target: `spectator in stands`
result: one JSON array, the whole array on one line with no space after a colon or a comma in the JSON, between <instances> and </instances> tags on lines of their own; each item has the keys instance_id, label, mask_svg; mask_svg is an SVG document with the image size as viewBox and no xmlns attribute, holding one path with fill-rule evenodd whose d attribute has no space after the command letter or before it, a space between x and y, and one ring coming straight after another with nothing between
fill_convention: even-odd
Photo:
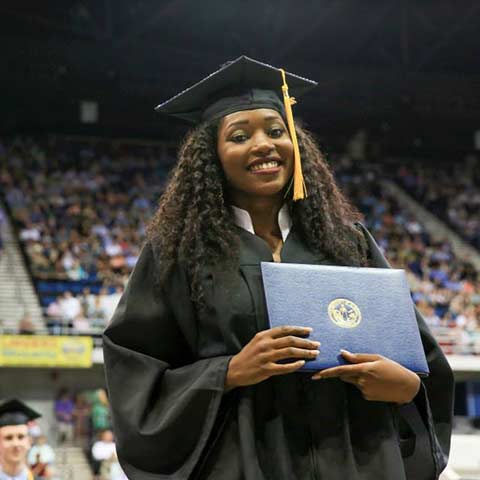
<instances>
[{"instance_id":1,"label":"spectator in stands","mask_svg":"<svg viewBox=\"0 0 480 480\"><path fill-rule=\"evenodd\" d=\"M78 313L74 318L72 322L73 332L75 334L86 334L91 333L92 329L91 328L91 324L89 318L87 318L82 307L80 307L80 311Z\"/></svg>"},{"instance_id":2,"label":"spectator in stands","mask_svg":"<svg viewBox=\"0 0 480 480\"><path fill-rule=\"evenodd\" d=\"M35 443L30 450L27 457L28 463L31 467L32 471L38 470L43 472L48 472L48 466L52 466L55 461L55 453L53 449L47 442L46 436L42 435L37 438ZM42 476L39 472L38 476ZM44 473L43 476L48 476Z\"/></svg>"},{"instance_id":3,"label":"spectator in stands","mask_svg":"<svg viewBox=\"0 0 480 480\"><path fill-rule=\"evenodd\" d=\"M87 399L85 394L79 392L75 397L75 406L73 411L74 425L74 438L77 439L85 438L89 435L90 431L90 405Z\"/></svg>"},{"instance_id":4,"label":"spectator in stands","mask_svg":"<svg viewBox=\"0 0 480 480\"><path fill-rule=\"evenodd\" d=\"M55 462L55 453L52 447L48 444L46 435L41 435L36 439L34 444L28 453L28 464L33 465L38 455L40 456L40 460L42 463L46 463L50 465Z\"/></svg>"},{"instance_id":5,"label":"spectator in stands","mask_svg":"<svg viewBox=\"0 0 480 480\"><path fill-rule=\"evenodd\" d=\"M21 335L31 335L35 334L36 329L34 324L32 320L32 317L30 313L26 313L22 318L19 323L18 328L18 333Z\"/></svg>"},{"instance_id":6,"label":"spectator in stands","mask_svg":"<svg viewBox=\"0 0 480 480\"><path fill-rule=\"evenodd\" d=\"M115 289L114 293L108 294L106 289L102 289L103 293L102 304L102 309L105 313L105 318L107 323L110 321L123 293L124 289L123 286L119 285Z\"/></svg>"},{"instance_id":7,"label":"spectator in stands","mask_svg":"<svg viewBox=\"0 0 480 480\"><path fill-rule=\"evenodd\" d=\"M63 388L59 392L54 404L54 408L55 418L57 419L58 433L58 441L60 444L73 440L73 417L74 403L72 397L67 389Z\"/></svg>"},{"instance_id":8,"label":"spectator in stands","mask_svg":"<svg viewBox=\"0 0 480 480\"><path fill-rule=\"evenodd\" d=\"M73 261L72 265L67 269L65 269L66 271L67 277L72 280L83 280L88 278L88 274L84 269L81 264L80 259L76 258Z\"/></svg>"},{"instance_id":9,"label":"spectator in stands","mask_svg":"<svg viewBox=\"0 0 480 480\"><path fill-rule=\"evenodd\" d=\"M91 412L91 417L93 433L110 429L111 427L110 415L108 398L105 389L98 389L92 405Z\"/></svg>"},{"instance_id":10,"label":"spectator in stands","mask_svg":"<svg viewBox=\"0 0 480 480\"><path fill-rule=\"evenodd\" d=\"M34 420L29 421L27 425L28 427L29 433L33 441L33 443L36 443L37 439L42 435L42 432L41 427L38 421L38 419L34 419Z\"/></svg>"},{"instance_id":11,"label":"spectator in stands","mask_svg":"<svg viewBox=\"0 0 480 480\"><path fill-rule=\"evenodd\" d=\"M105 480L128 480L127 476L126 475L121 467L116 454L113 458L109 463L107 472L105 474Z\"/></svg>"},{"instance_id":12,"label":"spectator in stands","mask_svg":"<svg viewBox=\"0 0 480 480\"><path fill-rule=\"evenodd\" d=\"M62 319L69 321L73 321L74 318L81 313L81 305L79 299L72 295L71 291L65 291L62 298L60 298L59 303L60 306Z\"/></svg>"},{"instance_id":13,"label":"spectator in stands","mask_svg":"<svg viewBox=\"0 0 480 480\"><path fill-rule=\"evenodd\" d=\"M95 301L97 296L92 293L90 287L85 287L82 292L82 294L79 299L82 307L85 314L88 318L93 318L95 315Z\"/></svg>"},{"instance_id":14,"label":"spectator in stands","mask_svg":"<svg viewBox=\"0 0 480 480\"><path fill-rule=\"evenodd\" d=\"M58 296L54 301L49 304L46 311L46 322L48 331L52 335L58 335L62 334L63 328L63 314L62 309L60 303L60 299Z\"/></svg>"},{"instance_id":15,"label":"spectator in stands","mask_svg":"<svg viewBox=\"0 0 480 480\"><path fill-rule=\"evenodd\" d=\"M116 460L116 452L114 440L112 431L107 429L98 432L98 439L94 443L92 447L91 454L93 461L92 467L97 478L99 478L100 473L102 469L102 465L104 462L109 464Z\"/></svg>"},{"instance_id":16,"label":"spectator in stands","mask_svg":"<svg viewBox=\"0 0 480 480\"><path fill-rule=\"evenodd\" d=\"M107 314L105 306L103 300L102 302L103 296L101 295L95 296L94 308L90 318L92 318L92 324L103 329L107 323Z\"/></svg>"},{"instance_id":17,"label":"spectator in stands","mask_svg":"<svg viewBox=\"0 0 480 480\"><path fill-rule=\"evenodd\" d=\"M28 465L30 465L30 469L32 473L35 480L47 480L53 477L53 473L49 465L41 460L41 455L37 454L33 462Z\"/></svg>"},{"instance_id":18,"label":"spectator in stands","mask_svg":"<svg viewBox=\"0 0 480 480\"><path fill-rule=\"evenodd\" d=\"M34 224L30 222L26 222L28 223L25 226L20 232L19 236L20 240L24 241L28 241L29 240L35 242L35 241L39 241L41 237L41 234L39 226Z\"/></svg>"}]
</instances>

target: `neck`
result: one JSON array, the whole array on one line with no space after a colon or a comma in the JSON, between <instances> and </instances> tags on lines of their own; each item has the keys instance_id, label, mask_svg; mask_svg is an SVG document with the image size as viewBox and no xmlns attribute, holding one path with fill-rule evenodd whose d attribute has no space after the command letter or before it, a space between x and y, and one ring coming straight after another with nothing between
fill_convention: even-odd
<instances>
[{"instance_id":1,"label":"neck","mask_svg":"<svg viewBox=\"0 0 480 480\"><path fill-rule=\"evenodd\" d=\"M255 234L263 238L270 237L276 237L281 238L281 234L278 222L278 213L282 206L283 201L282 197L249 197L235 198L235 195L232 199L232 203L236 206L248 212L251 218Z\"/></svg>"},{"instance_id":2,"label":"neck","mask_svg":"<svg viewBox=\"0 0 480 480\"><path fill-rule=\"evenodd\" d=\"M7 462L6 460L2 459L0 462L1 467L4 473L5 473L10 476L14 476L18 475L22 472L25 467L25 466L24 462Z\"/></svg>"}]
</instances>

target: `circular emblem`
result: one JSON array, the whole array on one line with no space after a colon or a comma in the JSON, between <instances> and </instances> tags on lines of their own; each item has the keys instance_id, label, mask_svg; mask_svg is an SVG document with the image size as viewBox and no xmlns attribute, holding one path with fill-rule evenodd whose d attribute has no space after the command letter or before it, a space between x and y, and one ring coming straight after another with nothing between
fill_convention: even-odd
<instances>
[{"instance_id":1,"label":"circular emblem","mask_svg":"<svg viewBox=\"0 0 480 480\"><path fill-rule=\"evenodd\" d=\"M358 306L353 302L349 300L341 298L339 298L330 302L328 309L328 314L333 323L338 326L344 328L355 328L361 323L361 312Z\"/></svg>"}]
</instances>

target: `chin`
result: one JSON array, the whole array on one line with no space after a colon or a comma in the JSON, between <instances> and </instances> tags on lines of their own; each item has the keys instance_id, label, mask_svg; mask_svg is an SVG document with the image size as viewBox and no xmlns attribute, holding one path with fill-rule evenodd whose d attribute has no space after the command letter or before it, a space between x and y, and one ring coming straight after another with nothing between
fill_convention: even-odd
<instances>
[{"instance_id":1,"label":"chin","mask_svg":"<svg viewBox=\"0 0 480 480\"><path fill-rule=\"evenodd\" d=\"M250 193L255 196L263 196L261 197L270 196L277 196L283 194L286 188L286 183L284 182L276 183L278 182L273 182L269 184L268 183L261 185L256 188L250 190Z\"/></svg>"},{"instance_id":2,"label":"chin","mask_svg":"<svg viewBox=\"0 0 480 480\"><path fill-rule=\"evenodd\" d=\"M250 196L255 197L276 197L282 195L283 189L283 188L279 189L260 189L253 191L250 192Z\"/></svg>"}]
</instances>

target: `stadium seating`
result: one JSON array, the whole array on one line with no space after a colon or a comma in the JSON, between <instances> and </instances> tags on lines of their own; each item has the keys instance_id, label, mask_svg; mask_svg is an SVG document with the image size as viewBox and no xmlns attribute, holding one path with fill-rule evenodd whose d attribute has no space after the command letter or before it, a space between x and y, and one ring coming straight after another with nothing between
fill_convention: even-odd
<instances>
[{"instance_id":1,"label":"stadium seating","mask_svg":"<svg viewBox=\"0 0 480 480\"><path fill-rule=\"evenodd\" d=\"M172 159L161 146L145 146L109 141L96 142L74 139L59 139L41 142L17 139L5 145L5 167L0 172L0 179L5 201L27 258L51 333L100 332L109 319L138 256L147 223L162 192ZM330 158L339 182L347 195L365 216L365 222L394 266L406 269L411 286L413 299L422 312L447 353L480 353L480 290L479 273L469 262L456 257L448 240L433 238L416 217L383 188L381 180L386 177L381 165L352 161L348 155ZM425 172L401 165L396 175L387 175L432 207L432 194L439 186ZM454 196L462 188L460 182L446 190L452 194L448 201L458 203ZM472 177L472 188L478 188L478 177ZM449 175L448 168L442 178L445 182ZM451 178L462 181L462 177L454 174ZM444 218L444 210L434 211ZM463 224L456 222L455 228L463 228ZM471 211L472 218L479 214Z\"/></svg>"}]
</instances>

